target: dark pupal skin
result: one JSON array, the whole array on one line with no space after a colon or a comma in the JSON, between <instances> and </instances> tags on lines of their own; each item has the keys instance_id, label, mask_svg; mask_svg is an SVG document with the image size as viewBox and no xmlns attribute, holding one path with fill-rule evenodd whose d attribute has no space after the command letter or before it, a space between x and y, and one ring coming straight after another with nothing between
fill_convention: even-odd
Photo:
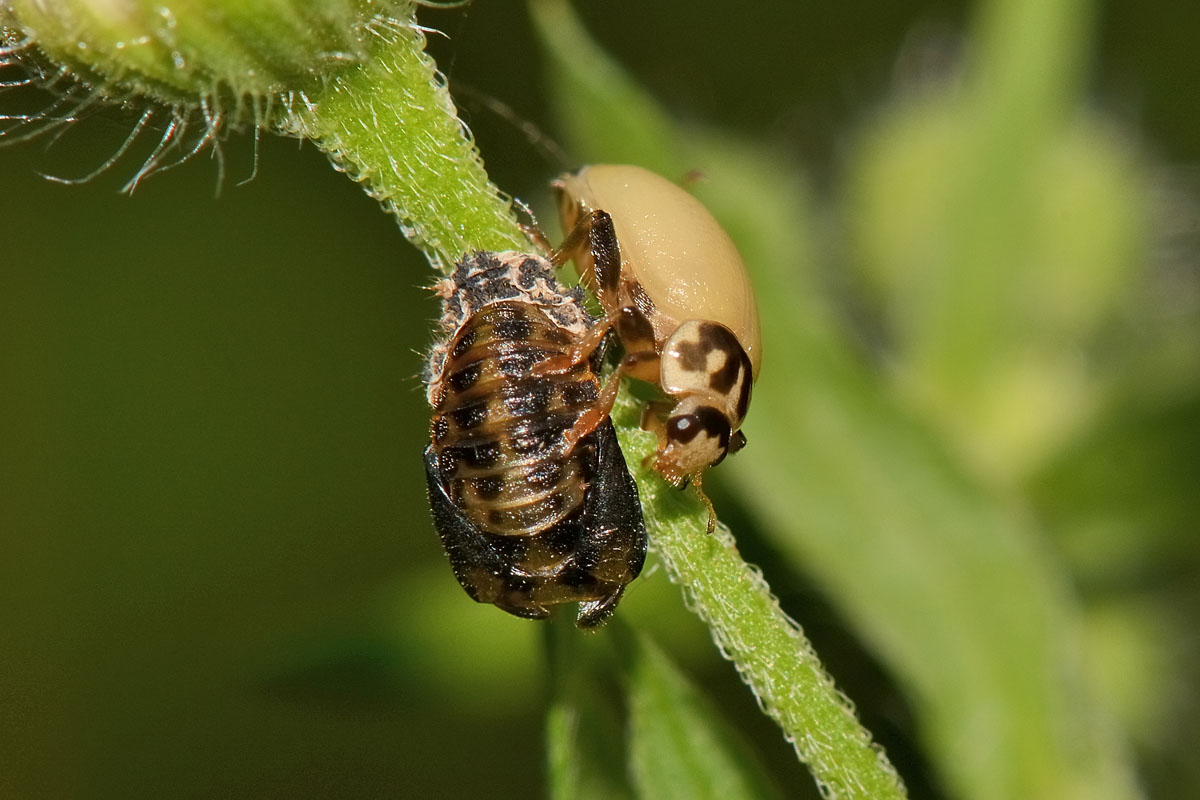
<instances>
[{"instance_id":1,"label":"dark pupal skin","mask_svg":"<svg viewBox=\"0 0 1200 800\"><path fill-rule=\"evenodd\" d=\"M578 626L595 627L612 614L627 584L640 573L646 550L646 538L636 486L630 477L606 408L599 408L598 349L566 370L544 373L538 366L574 350L593 325L578 290L564 292L555 281L551 263L533 254L477 252L462 260L451 277L435 287L445 303L442 327L448 336L432 348L427 369L428 397L434 411L425 462L432 515L456 576L471 598L525 618L546 618L555 604L579 602Z\"/></svg>"}]
</instances>

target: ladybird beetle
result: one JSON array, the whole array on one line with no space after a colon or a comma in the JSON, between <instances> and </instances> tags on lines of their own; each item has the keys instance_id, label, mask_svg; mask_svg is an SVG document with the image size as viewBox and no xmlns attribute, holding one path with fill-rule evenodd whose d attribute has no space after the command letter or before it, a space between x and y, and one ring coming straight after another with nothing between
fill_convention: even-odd
<instances>
[{"instance_id":1,"label":"ladybird beetle","mask_svg":"<svg viewBox=\"0 0 1200 800\"><path fill-rule=\"evenodd\" d=\"M569 369L541 375L535 366L575 349L595 323L583 306L582 290L564 291L555 280L553 264L541 256L514 252L474 252L458 264L453 274L434 287L443 300L442 339L432 347L426 367L427 398L434 410L425 461L432 516L457 579L472 598L524 618L547 618L550 605L579 602L578 627L596 627L612 614L626 586L640 573L646 553L646 535L636 486L629 473L606 408L598 406L602 341Z\"/></svg>"},{"instance_id":2,"label":"ladybird beetle","mask_svg":"<svg viewBox=\"0 0 1200 800\"><path fill-rule=\"evenodd\" d=\"M589 333L594 339L612 328L626 351L619 372L658 385L670 402L650 405L643 417L643 427L659 435L654 467L674 485L699 484L702 471L746 444L741 429L761 363L762 345L756 301L745 266L730 238L702 205L679 186L643 168L621 165L592 165L554 182L567 240L550 257L557 266L574 258L583 281L596 295L607 317ZM606 387L604 401L611 404L616 386ZM710 511L709 529L715 524L711 502L700 492ZM582 346L575 357L582 357L588 345Z\"/></svg>"}]
</instances>

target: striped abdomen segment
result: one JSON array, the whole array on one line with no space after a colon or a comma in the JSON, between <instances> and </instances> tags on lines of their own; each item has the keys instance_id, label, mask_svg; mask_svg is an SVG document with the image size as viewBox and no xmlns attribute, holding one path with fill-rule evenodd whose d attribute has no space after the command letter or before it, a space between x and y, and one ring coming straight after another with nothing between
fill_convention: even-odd
<instances>
[{"instance_id":1,"label":"striped abdomen segment","mask_svg":"<svg viewBox=\"0 0 1200 800\"><path fill-rule=\"evenodd\" d=\"M442 375L440 396L435 401L431 440L438 457L440 477L452 500L480 531L507 536L532 536L557 524L581 506L591 478L589 463L576 448L567 452L566 435L599 396L598 380L586 363L571 372L534 376L534 365L568 350L573 340L569 332L559 327L542 310L527 303L504 302L482 308L467 320L450 344Z\"/></svg>"}]
</instances>

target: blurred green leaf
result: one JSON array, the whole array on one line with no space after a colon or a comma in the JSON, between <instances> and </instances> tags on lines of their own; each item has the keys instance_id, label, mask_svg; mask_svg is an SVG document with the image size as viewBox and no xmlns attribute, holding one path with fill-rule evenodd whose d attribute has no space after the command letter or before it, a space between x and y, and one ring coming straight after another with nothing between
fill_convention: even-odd
<instances>
[{"instance_id":1,"label":"blurred green leaf","mask_svg":"<svg viewBox=\"0 0 1200 800\"><path fill-rule=\"evenodd\" d=\"M555 96L571 132L582 119L605 119L574 143L588 160L619 162L655 157L642 165L672 176L696 168L708 177L695 191L734 236L756 280L763 323L765 363L746 428L750 447L717 472L733 479L792 569L812 573L907 688L943 781L954 793L975 798L1123 798L1137 795L1118 734L1090 695L1081 658L1082 629L1079 612L1062 569L1039 542L1041 533L1022 512L975 480L938 432L910 418L856 351L820 276L817 216L799 178L777 154L729 138L671 126L658 148L645 143L663 132L662 112L653 113L638 136L629 132L650 100L624 101L638 89L593 49L585 65L571 56L587 47L560 30L545 39L554 64ZM1021 119L1023 140L1035 140L1055 122L1052 108L1040 117ZM1047 17L1021 6L1050 27L1029 38L1030 47L1066 24L1055 12ZM1024 30L1030 19L994 10L1006 29ZM1006 102L1028 84L1027 75L1003 82ZM1048 90L1047 104L1070 87L1070 80ZM943 345L970 353L971 337ZM1002 171L988 190L1000 189L1012 177Z\"/></svg>"},{"instance_id":2,"label":"blurred green leaf","mask_svg":"<svg viewBox=\"0 0 1200 800\"><path fill-rule=\"evenodd\" d=\"M620 800L633 796L627 777L624 727L622 723L618 689L613 680L618 670L611 648L612 631L608 628L585 635L575 628L569 614L559 614L543 628L550 670L551 695L546 718L548 793L551 800Z\"/></svg>"},{"instance_id":3,"label":"blurred green leaf","mask_svg":"<svg viewBox=\"0 0 1200 800\"><path fill-rule=\"evenodd\" d=\"M731 800L773 798L781 796L762 771L751 750L724 725L715 710L711 708L658 648L645 636L627 635L622 638L622 651L626 663L630 711L630 752L633 778L640 797L658 800Z\"/></svg>"},{"instance_id":4,"label":"blurred green leaf","mask_svg":"<svg viewBox=\"0 0 1200 800\"><path fill-rule=\"evenodd\" d=\"M891 378L974 470L1006 487L1016 484L1092 423L1112 377L1089 355L1097 335L1129 291L1145 258L1146 189L1139 162L1127 143L1097 116L1084 110L1077 93L1086 64L1082 51L1088 11L1084 2L984 3L974 37L981 45L960 83L912 96L902 95L863 133L851 161L846 211L850 224L852 262L883 310L894 349Z\"/></svg>"}]
</instances>

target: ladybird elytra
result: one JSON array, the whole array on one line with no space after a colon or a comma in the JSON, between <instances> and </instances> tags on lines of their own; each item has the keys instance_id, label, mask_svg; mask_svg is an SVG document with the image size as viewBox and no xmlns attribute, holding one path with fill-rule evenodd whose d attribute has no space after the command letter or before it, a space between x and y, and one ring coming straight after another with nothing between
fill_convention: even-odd
<instances>
[{"instance_id":1,"label":"ladybird elytra","mask_svg":"<svg viewBox=\"0 0 1200 800\"><path fill-rule=\"evenodd\" d=\"M573 228L583 213L604 209L612 218L622 257L622 269L653 303L657 313L651 321L661 342L686 319L703 319L721 323L732 331L750 358L756 378L761 364L761 333L755 296L743 260L729 236L703 205L680 186L644 168L628 165L589 165L554 182L565 229Z\"/></svg>"},{"instance_id":2,"label":"ladybird elytra","mask_svg":"<svg viewBox=\"0 0 1200 800\"><path fill-rule=\"evenodd\" d=\"M552 605L579 602L578 626L594 627L611 615L625 588L640 572L647 547L639 499L600 395L597 351L564 369L541 373L537 366L576 348L593 326L578 289L566 292L556 283L551 263L533 254L476 252L460 261L452 275L434 287L443 300L442 338L431 350L426 369L427 396L434 410L425 461L430 501L435 523L458 581L472 598L526 618L546 618Z\"/></svg>"}]
</instances>

